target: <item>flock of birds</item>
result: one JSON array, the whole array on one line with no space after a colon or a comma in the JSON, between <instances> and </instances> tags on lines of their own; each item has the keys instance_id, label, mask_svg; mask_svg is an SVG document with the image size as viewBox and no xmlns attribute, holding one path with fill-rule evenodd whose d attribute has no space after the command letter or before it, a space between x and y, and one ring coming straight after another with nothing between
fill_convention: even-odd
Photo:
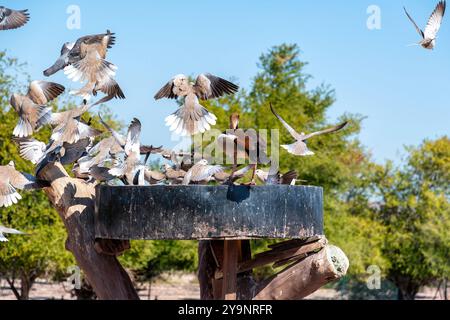
<instances>
[{"instance_id":1,"label":"flock of birds","mask_svg":"<svg viewBox=\"0 0 450 320\"><path fill-rule=\"evenodd\" d=\"M99 114L100 120L109 136L101 140L96 139L104 132L93 128L82 120L82 116L96 106L112 99L124 99L125 95L115 79L117 67L106 59L108 51L115 43L115 35L108 30L105 34L90 35L79 38L76 42L63 44L60 55L52 66L43 72L47 78L62 70L70 80L83 83L81 89L69 92L84 99L79 107L61 112L55 112L47 105L65 91L65 87L57 83L39 80L30 82L27 93L14 93L9 102L18 115L18 122L13 131L13 139L18 145L21 157L36 165L36 176L17 171L13 162L0 167L0 207L8 207L18 203L21 197L17 190L29 190L49 187L51 182L38 179L40 171L50 163L58 162L64 165L73 165L72 172L75 177L90 183L115 183L119 180L126 185L150 185L163 184L176 185L205 184L211 181L229 185L246 176L252 170L251 181L246 185L254 185L257 179L264 184L279 184L296 185L298 175L294 170L281 174L276 163L269 158L264 150L265 142L256 132L255 140L248 137L246 131L239 127L239 113L231 114L229 128L216 139L217 143L222 144L224 152L233 157L233 165L229 174L223 166L210 164L204 158L192 164L193 154L140 144L141 124L137 118L133 119L125 136L112 129ZM237 92L239 87L231 82L205 72L198 76L194 82L182 74L175 76L156 93L155 99L181 99L182 103L179 109L166 118L166 125L177 134L190 136L210 130L216 123L217 117L200 104L202 100L214 99ZM281 145L287 152L296 156L309 156L314 154L307 146L307 141L315 136L336 132L345 128L347 122L310 134L300 133L289 125L270 104L271 111L295 140L291 145ZM437 34L445 12L446 2L440 1L430 18L424 32L419 28L405 9L407 15L423 38L418 44L427 49L434 49ZM0 6L0 30L16 29L26 24L30 18L27 10L17 11ZM160 171L150 169L146 164L151 154L158 154L170 162L164 164ZM45 143L32 138L33 134L46 126L53 128L49 143ZM21 234L20 231L0 226L0 241L7 241L5 234ZM238 168L237 159L241 151L251 164ZM89 101L100 92L105 96L93 103ZM268 171L257 168L258 164L271 164Z\"/></svg>"}]
</instances>

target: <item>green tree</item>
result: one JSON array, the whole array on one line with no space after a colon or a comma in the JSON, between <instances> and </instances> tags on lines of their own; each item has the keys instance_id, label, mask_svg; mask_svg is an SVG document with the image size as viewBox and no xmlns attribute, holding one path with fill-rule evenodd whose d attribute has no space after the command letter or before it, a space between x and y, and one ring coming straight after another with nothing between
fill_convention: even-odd
<instances>
[{"instance_id":1,"label":"green tree","mask_svg":"<svg viewBox=\"0 0 450 320\"><path fill-rule=\"evenodd\" d=\"M448 179L450 175L450 141L448 137L443 137L434 141L426 141L420 146L416 148L407 148L408 154L403 164L396 168L390 161L384 166L380 166L375 174L374 183L375 194L381 199L375 209L378 220L386 227L387 231L383 247L383 254L389 260L388 277L399 288L399 299L414 299L417 293L422 286L429 284L434 280L448 279L450 268L449 258L450 254L450 221L449 188Z\"/></svg>"}]
</instances>

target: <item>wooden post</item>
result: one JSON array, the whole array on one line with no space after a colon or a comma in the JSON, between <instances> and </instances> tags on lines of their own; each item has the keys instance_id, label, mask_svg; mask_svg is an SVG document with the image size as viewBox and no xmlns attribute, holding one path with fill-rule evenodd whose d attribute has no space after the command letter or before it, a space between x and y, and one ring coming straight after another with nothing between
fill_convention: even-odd
<instances>
[{"instance_id":1,"label":"wooden post","mask_svg":"<svg viewBox=\"0 0 450 320\"><path fill-rule=\"evenodd\" d=\"M224 254L223 269L222 296L224 300L236 300L237 294L237 277L239 252L240 244L240 240L224 240Z\"/></svg>"}]
</instances>

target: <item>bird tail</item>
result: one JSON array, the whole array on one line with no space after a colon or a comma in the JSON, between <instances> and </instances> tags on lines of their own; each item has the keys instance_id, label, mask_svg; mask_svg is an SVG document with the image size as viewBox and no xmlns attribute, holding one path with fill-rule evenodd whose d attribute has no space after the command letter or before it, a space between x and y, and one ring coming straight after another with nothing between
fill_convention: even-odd
<instances>
[{"instance_id":1,"label":"bird tail","mask_svg":"<svg viewBox=\"0 0 450 320\"><path fill-rule=\"evenodd\" d=\"M170 131L173 131L177 134L184 136L190 135L194 135L198 133L203 133L206 131L210 130L211 126L216 124L217 117L212 113L211 113L205 108L198 103L192 111L183 105L183 106L165 119L166 125L170 127Z\"/></svg>"}]
</instances>

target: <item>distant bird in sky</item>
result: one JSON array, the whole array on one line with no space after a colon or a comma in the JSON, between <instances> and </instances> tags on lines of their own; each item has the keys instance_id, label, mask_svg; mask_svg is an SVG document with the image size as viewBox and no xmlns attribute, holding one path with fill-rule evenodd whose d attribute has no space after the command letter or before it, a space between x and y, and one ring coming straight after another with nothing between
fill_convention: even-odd
<instances>
[{"instance_id":1,"label":"distant bird in sky","mask_svg":"<svg viewBox=\"0 0 450 320\"><path fill-rule=\"evenodd\" d=\"M78 39L75 43L65 43L61 50L61 54L53 66L44 71L44 76L50 76L63 68L67 77L75 82L86 82L85 86L77 91L71 91L72 94L80 96L84 99L89 100L92 95L96 95L99 90L111 98L117 98L124 99L125 97L119 85L114 79L118 67L104 59L106 59L107 50L115 44L115 35L108 30L107 33L82 37Z\"/></svg>"},{"instance_id":2,"label":"distant bird in sky","mask_svg":"<svg viewBox=\"0 0 450 320\"><path fill-rule=\"evenodd\" d=\"M434 49L436 42L437 34L441 26L442 21L445 13L446 7L446 1L440 1L431 15L425 28L425 30L420 29L416 23L407 11L404 6L404 10L406 14L410 21L411 21L422 38L422 40L417 44L426 49Z\"/></svg>"},{"instance_id":3,"label":"distant bird in sky","mask_svg":"<svg viewBox=\"0 0 450 320\"><path fill-rule=\"evenodd\" d=\"M201 105L199 100L205 100L218 98L226 94L233 94L237 92L240 87L222 78L207 73L198 75L195 83L190 82L188 76L181 74L177 75L156 93L154 97L157 100L162 98L177 99L179 96L184 98L183 104L177 111L170 115L165 119L166 125L170 127L170 130L180 135L194 135L198 133L202 133L209 130L211 126L216 124L217 119L215 115L209 112L206 108Z\"/></svg>"},{"instance_id":4,"label":"distant bird in sky","mask_svg":"<svg viewBox=\"0 0 450 320\"><path fill-rule=\"evenodd\" d=\"M129 127L125 144L123 149L125 154L124 159L115 159L113 166L108 172L112 175L123 180L128 185L145 185L145 166L140 159L140 144L141 122L136 118L134 118Z\"/></svg>"},{"instance_id":5,"label":"distant bird in sky","mask_svg":"<svg viewBox=\"0 0 450 320\"><path fill-rule=\"evenodd\" d=\"M27 137L33 134L33 132L39 129L41 123L46 123L49 119L51 113L51 109L45 105L63 93L65 89L62 85L55 83L43 81L32 81L29 86L27 95L23 95L15 93L11 96L10 103L11 105L19 115L19 120L17 126L14 128L13 135L17 137Z\"/></svg>"},{"instance_id":6,"label":"distant bird in sky","mask_svg":"<svg viewBox=\"0 0 450 320\"><path fill-rule=\"evenodd\" d=\"M17 191L17 189L22 190L27 190L38 189L49 186L47 182L37 179L31 175L24 173L19 172L15 169L15 165L12 160L8 165L4 166L0 166L0 207L7 207L11 206L19 201L22 197Z\"/></svg>"},{"instance_id":7,"label":"distant bird in sky","mask_svg":"<svg viewBox=\"0 0 450 320\"><path fill-rule=\"evenodd\" d=\"M30 16L28 12L27 11L29 10L14 10L3 7L5 6L0 6L0 30L5 30L16 29L21 27L25 25L29 20Z\"/></svg>"},{"instance_id":8,"label":"distant bird in sky","mask_svg":"<svg viewBox=\"0 0 450 320\"><path fill-rule=\"evenodd\" d=\"M290 153L294 155L301 156L309 156L315 153L309 150L306 143L308 139L312 138L312 137L320 135L339 131L340 130L347 126L348 122L347 121L341 124L334 127L319 131L308 134L303 133L298 133L276 112L270 103L271 112L275 115L296 141L295 143L288 145L283 145L281 146Z\"/></svg>"},{"instance_id":9,"label":"distant bird in sky","mask_svg":"<svg viewBox=\"0 0 450 320\"><path fill-rule=\"evenodd\" d=\"M206 182L210 180L212 176L223 170L223 167L218 165L209 165L207 160L202 159L191 168L184 176L182 184L187 185L192 182Z\"/></svg>"},{"instance_id":10,"label":"distant bird in sky","mask_svg":"<svg viewBox=\"0 0 450 320\"><path fill-rule=\"evenodd\" d=\"M8 228L4 226L0 225L0 242L7 242L8 240L5 236L4 234L12 234L21 235L26 234L18 230L10 228Z\"/></svg>"}]
</instances>

